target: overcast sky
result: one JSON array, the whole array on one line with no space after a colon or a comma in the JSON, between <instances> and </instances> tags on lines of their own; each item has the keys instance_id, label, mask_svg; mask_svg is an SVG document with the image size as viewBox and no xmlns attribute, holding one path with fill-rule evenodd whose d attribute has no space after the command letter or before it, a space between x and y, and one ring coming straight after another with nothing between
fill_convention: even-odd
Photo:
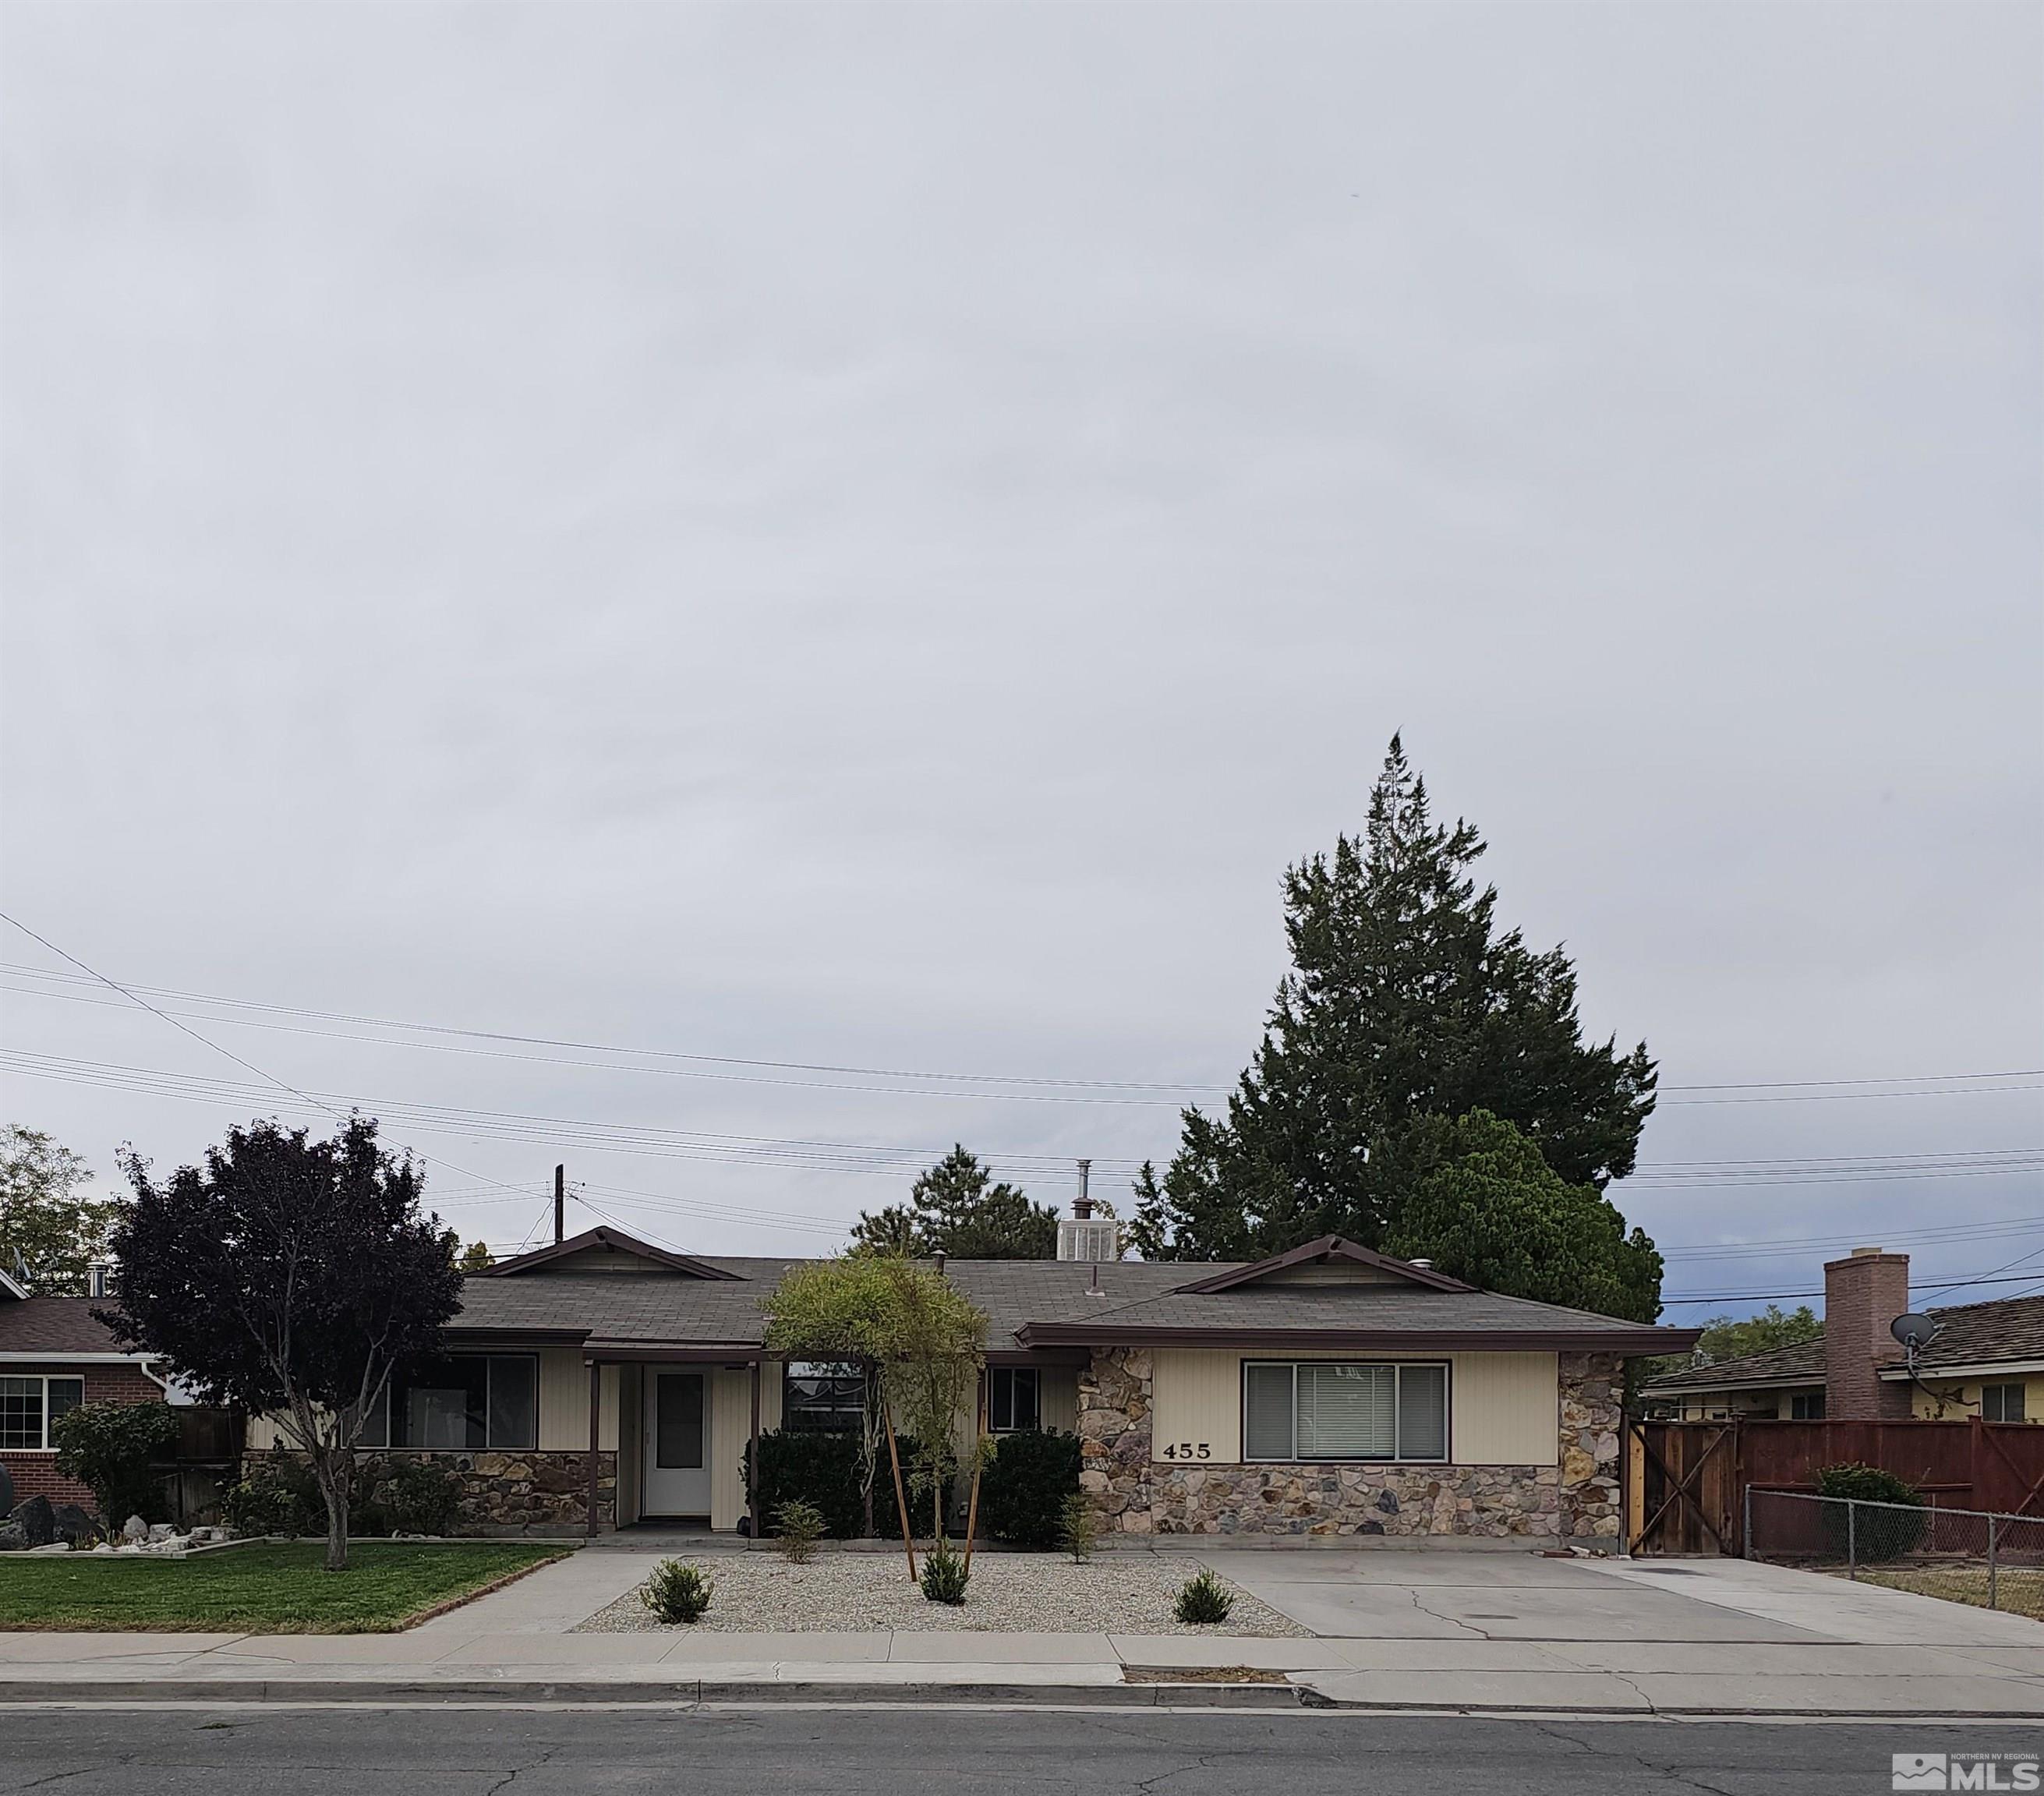
<instances>
[{"instance_id":1,"label":"overcast sky","mask_svg":"<svg viewBox=\"0 0 2044 1796\"><path fill-rule=\"evenodd\" d=\"M1954 1076L2044 1068L2042 14L2034 6L36 6L6 9L0 275L5 909L120 981L301 1010L891 1076L628 1057L157 999L205 1036L321 1102L357 1099L430 1159L436 1203L467 1237L528 1238L558 1158L605 1214L665 1241L714 1252L820 1251L955 1138L1062 1200L1082 1153L1120 1196L1129 1164L1172 1151L1181 1092L1239 1071L1282 968L1281 870L1350 829L1394 728L1444 806L1484 828L1505 918L1577 957L1588 1027L1650 1045L1670 1085ZM2035 1076L1931 1086L1672 1092L1652 1123L1623 1207L1670 1248L1811 1238L1733 1258L1670 1255L1670 1294L1805 1289L1834 1241L1913 1243L1919 1275L2044 1265L2044 1096ZM77 984L6 976L7 1118L55 1132L110 1178L120 1142L173 1165L259 1111L305 1109L167 1023ZM1819 1161L1815 1182L1727 1184L1696 1162ZM10 965L75 970L2 925Z\"/></svg>"}]
</instances>

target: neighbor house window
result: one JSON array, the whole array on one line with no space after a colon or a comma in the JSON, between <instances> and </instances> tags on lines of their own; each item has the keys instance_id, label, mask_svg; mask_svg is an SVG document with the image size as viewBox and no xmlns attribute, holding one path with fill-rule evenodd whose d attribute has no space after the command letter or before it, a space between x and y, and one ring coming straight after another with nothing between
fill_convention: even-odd
<instances>
[{"instance_id":1,"label":"neighbor house window","mask_svg":"<svg viewBox=\"0 0 2044 1796\"><path fill-rule=\"evenodd\" d=\"M1823 1420L1826 1415L1826 1393L1821 1391L1792 1394L1790 1403L1790 1418L1800 1420Z\"/></svg>"},{"instance_id":2,"label":"neighbor house window","mask_svg":"<svg viewBox=\"0 0 2044 1796\"><path fill-rule=\"evenodd\" d=\"M1247 1361L1243 1367L1243 1456L1247 1461L1401 1460L1443 1462L1447 1456L1447 1368L1446 1364Z\"/></svg>"},{"instance_id":3,"label":"neighbor house window","mask_svg":"<svg viewBox=\"0 0 2044 1796\"><path fill-rule=\"evenodd\" d=\"M2027 1420L2025 1406L2026 1385L2020 1382L1983 1386L1981 1397L1982 1419L1991 1422L2019 1422Z\"/></svg>"},{"instance_id":4,"label":"neighbor house window","mask_svg":"<svg viewBox=\"0 0 2044 1796\"><path fill-rule=\"evenodd\" d=\"M995 1367L988 1368L988 1422L991 1433L1035 1430L1040 1426L1039 1372L1035 1368Z\"/></svg>"},{"instance_id":5,"label":"neighbor house window","mask_svg":"<svg viewBox=\"0 0 2044 1796\"><path fill-rule=\"evenodd\" d=\"M358 1444L364 1447L388 1447L432 1450L529 1449L536 1447L536 1358L528 1355L481 1356L456 1356L411 1367L393 1375L384 1396L370 1411Z\"/></svg>"},{"instance_id":6,"label":"neighbor house window","mask_svg":"<svg viewBox=\"0 0 2044 1796\"><path fill-rule=\"evenodd\" d=\"M783 1399L783 1428L792 1431L828 1433L857 1431L862 1427L865 1403L865 1374L855 1363L790 1361L786 1367Z\"/></svg>"},{"instance_id":7,"label":"neighbor house window","mask_svg":"<svg viewBox=\"0 0 2044 1796\"><path fill-rule=\"evenodd\" d=\"M0 1376L0 1450L44 1451L55 1449L51 1430L57 1418L83 1403L83 1379L79 1376L46 1376L33 1375Z\"/></svg>"}]
</instances>

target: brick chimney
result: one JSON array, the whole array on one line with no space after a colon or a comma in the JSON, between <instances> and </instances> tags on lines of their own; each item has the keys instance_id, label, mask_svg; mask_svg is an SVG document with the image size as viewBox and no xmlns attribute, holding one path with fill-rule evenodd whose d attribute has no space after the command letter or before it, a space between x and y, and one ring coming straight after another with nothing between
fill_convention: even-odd
<instances>
[{"instance_id":1,"label":"brick chimney","mask_svg":"<svg viewBox=\"0 0 2044 1796\"><path fill-rule=\"evenodd\" d=\"M1830 1419L1906 1419L1911 1413L1910 1387L1905 1383L1883 1382L1876 1375L1880 1368L1901 1363L1904 1352L1889 1332L1890 1323L1909 1308L1909 1258L1877 1247L1862 1247L1825 1266L1826 1414Z\"/></svg>"}]
</instances>

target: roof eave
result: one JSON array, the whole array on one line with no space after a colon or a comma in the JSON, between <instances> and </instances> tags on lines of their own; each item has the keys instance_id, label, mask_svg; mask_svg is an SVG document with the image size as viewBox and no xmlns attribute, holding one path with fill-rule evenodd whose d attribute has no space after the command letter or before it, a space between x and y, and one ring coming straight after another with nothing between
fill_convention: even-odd
<instances>
[{"instance_id":1,"label":"roof eave","mask_svg":"<svg viewBox=\"0 0 2044 1796\"><path fill-rule=\"evenodd\" d=\"M1443 1329L1430 1330L1258 1329L1213 1326L1179 1327L1118 1326L1104 1322L1028 1323L1016 1331L1016 1339L1024 1349L1059 1345L1189 1346L1262 1350L1477 1351L1602 1351L1635 1357L1681 1351L1693 1346L1700 1330L1645 1327L1602 1330L1557 1329L1520 1330Z\"/></svg>"}]
</instances>

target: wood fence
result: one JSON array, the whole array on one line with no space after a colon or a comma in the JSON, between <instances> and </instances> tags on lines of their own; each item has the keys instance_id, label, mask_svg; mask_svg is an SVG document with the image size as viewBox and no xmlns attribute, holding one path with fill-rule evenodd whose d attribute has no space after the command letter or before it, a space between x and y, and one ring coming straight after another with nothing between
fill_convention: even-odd
<instances>
[{"instance_id":1,"label":"wood fence","mask_svg":"<svg viewBox=\"0 0 2044 1796\"><path fill-rule=\"evenodd\" d=\"M1814 1492L1819 1469L1846 1462L1885 1469L1913 1486L1934 1506L2044 1517L2044 1425L1959 1421L1782 1421L1745 1418L1703 1422L1649 1421L1628 1417L1625 1428L1625 1537L1630 1552L1650 1554L1741 1553L1746 1489Z\"/></svg>"}]
</instances>

